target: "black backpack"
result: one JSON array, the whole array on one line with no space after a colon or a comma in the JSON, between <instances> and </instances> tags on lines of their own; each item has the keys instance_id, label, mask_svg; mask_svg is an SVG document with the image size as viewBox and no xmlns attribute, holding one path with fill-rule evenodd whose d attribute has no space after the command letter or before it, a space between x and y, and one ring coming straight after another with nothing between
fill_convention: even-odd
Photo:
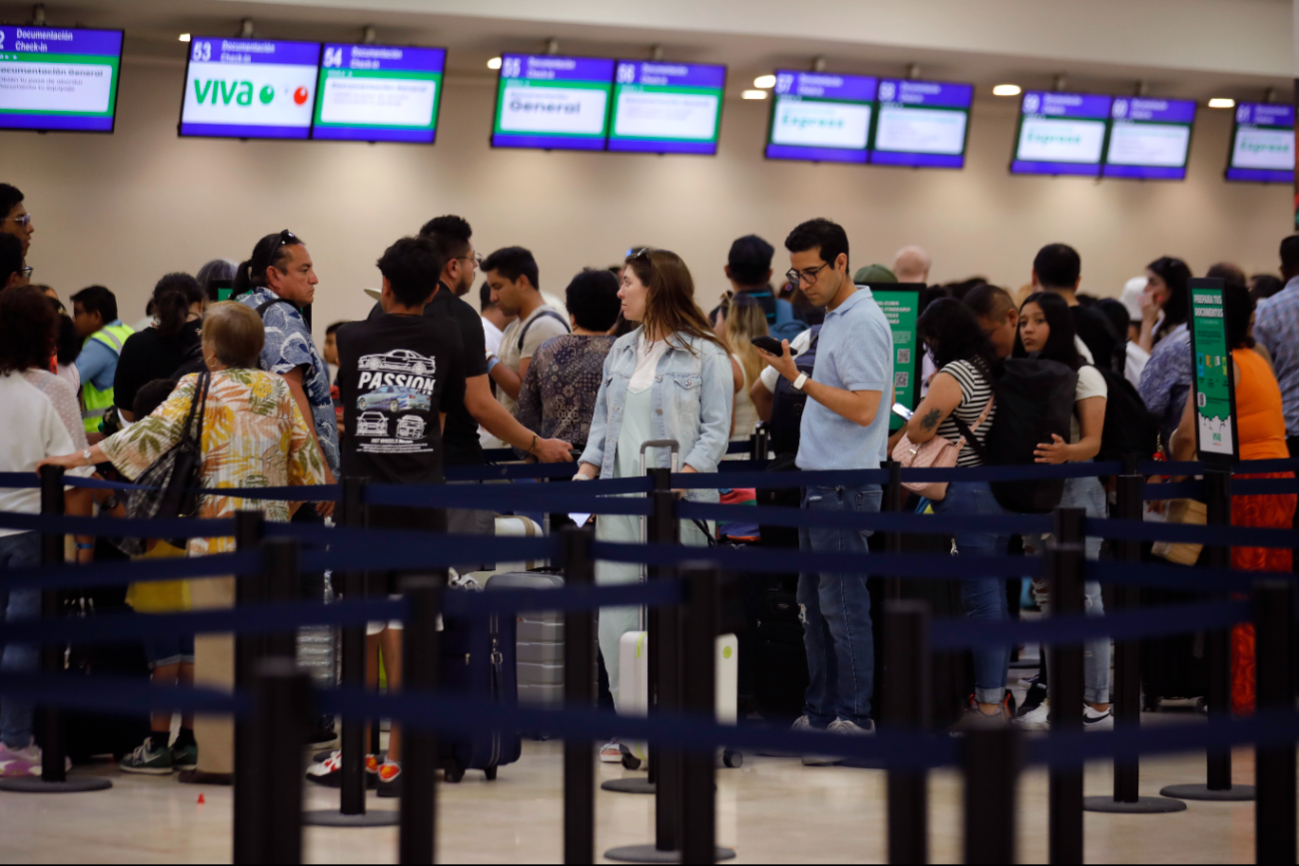
<instances>
[{"instance_id":1,"label":"black backpack","mask_svg":"<svg viewBox=\"0 0 1299 866\"><path fill-rule=\"evenodd\" d=\"M1122 460L1125 455L1134 454L1140 459L1150 459L1159 448L1160 418L1148 410L1135 387L1122 374L1101 368L1108 392L1101 447L1096 460Z\"/></svg>"},{"instance_id":2,"label":"black backpack","mask_svg":"<svg viewBox=\"0 0 1299 866\"><path fill-rule=\"evenodd\" d=\"M1078 374L1063 363L1036 358L1012 358L1004 361L1001 375L994 386L996 405L995 416L981 448L971 440L986 465L1033 465L1036 445L1051 441L1052 433L1069 440ZM1063 492L1064 479L991 482L990 487L999 504L1008 511L1019 513L1047 513L1058 506Z\"/></svg>"},{"instance_id":3,"label":"black backpack","mask_svg":"<svg viewBox=\"0 0 1299 866\"><path fill-rule=\"evenodd\" d=\"M801 421L807 398L806 394L793 388L792 384L782 376L778 379L773 396L771 418L768 427L771 445L776 454L796 454L799 447ZM811 340L806 350L793 359L800 373L812 376L821 326L817 325L811 328Z\"/></svg>"}]
</instances>

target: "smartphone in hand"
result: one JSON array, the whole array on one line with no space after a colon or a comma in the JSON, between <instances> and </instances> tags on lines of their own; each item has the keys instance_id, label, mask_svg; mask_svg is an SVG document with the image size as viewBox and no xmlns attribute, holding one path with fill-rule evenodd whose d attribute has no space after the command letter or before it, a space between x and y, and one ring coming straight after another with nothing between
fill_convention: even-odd
<instances>
[{"instance_id":1,"label":"smartphone in hand","mask_svg":"<svg viewBox=\"0 0 1299 866\"><path fill-rule=\"evenodd\" d=\"M781 356L783 352L782 342L770 336L765 335L752 338L751 343L758 348L770 354L777 356ZM799 353L791 348L790 352L791 356L795 356Z\"/></svg>"},{"instance_id":2,"label":"smartphone in hand","mask_svg":"<svg viewBox=\"0 0 1299 866\"><path fill-rule=\"evenodd\" d=\"M893 413L905 419L910 420L914 412L900 403L895 403L892 407Z\"/></svg>"}]
</instances>

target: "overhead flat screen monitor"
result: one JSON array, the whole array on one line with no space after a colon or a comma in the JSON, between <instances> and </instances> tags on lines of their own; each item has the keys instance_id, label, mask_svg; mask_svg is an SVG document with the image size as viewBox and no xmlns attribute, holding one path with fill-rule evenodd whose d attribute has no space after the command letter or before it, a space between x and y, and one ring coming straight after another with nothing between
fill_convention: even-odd
<instances>
[{"instance_id":1,"label":"overhead flat screen monitor","mask_svg":"<svg viewBox=\"0 0 1299 866\"><path fill-rule=\"evenodd\" d=\"M618 61L616 67L612 117L608 142L608 150L634 152L715 154L726 78L726 66L656 62Z\"/></svg>"},{"instance_id":2,"label":"overhead flat screen monitor","mask_svg":"<svg viewBox=\"0 0 1299 866\"><path fill-rule=\"evenodd\" d=\"M249 138L308 139L314 108L321 45L317 42L275 41L234 38L194 37L191 41L179 135Z\"/></svg>"},{"instance_id":3,"label":"overhead flat screen monitor","mask_svg":"<svg viewBox=\"0 0 1299 866\"><path fill-rule=\"evenodd\" d=\"M1021 174L1070 175L1097 177L1100 172L1109 117L1113 98L1108 96L1035 91L1029 91L1023 95L1020 122L1011 172Z\"/></svg>"},{"instance_id":4,"label":"overhead flat screen monitor","mask_svg":"<svg viewBox=\"0 0 1299 866\"><path fill-rule=\"evenodd\" d=\"M614 60L609 59L503 54L491 146L499 147L589 150L605 150L610 100L613 85Z\"/></svg>"},{"instance_id":5,"label":"overhead flat screen monitor","mask_svg":"<svg viewBox=\"0 0 1299 866\"><path fill-rule=\"evenodd\" d=\"M878 82L875 77L806 72L777 71L766 156L772 159L858 163L867 163L872 113Z\"/></svg>"},{"instance_id":6,"label":"overhead flat screen monitor","mask_svg":"<svg viewBox=\"0 0 1299 866\"><path fill-rule=\"evenodd\" d=\"M422 143L434 143L446 53L445 49L357 44L326 43L323 48L312 134L314 139Z\"/></svg>"},{"instance_id":7,"label":"overhead flat screen monitor","mask_svg":"<svg viewBox=\"0 0 1299 866\"><path fill-rule=\"evenodd\" d=\"M920 167L963 168L969 116L973 93L973 85L884 78L878 85L878 112L870 162L874 164Z\"/></svg>"},{"instance_id":8,"label":"overhead flat screen monitor","mask_svg":"<svg viewBox=\"0 0 1299 866\"><path fill-rule=\"evenodd\" d=\"M1241 103L1237 105L1228 167L1226 173L1226 180L1290 184L1294 182L1295 157L1294 138L1294 106L1289 104Z\"/></svg>"},{"instance_id":9,"label":"overhead flat screen monitor","mask_svg":"<svg viewBox=\"0 0 1299 866\"><path fill-rule=\"evenodd\" d=\"M1111 111L1111 126L1102 173L1103 177L1179 180L1185 179L1191 134L1196 112L1196 103L1192 101L1154 99L1142 97L1118 97L1113 99Z\"/></svg>"},{"instance_id":10,"label":"overhead flat screen monitor","mask_svg":"<svg viewBox=\"0 0 1299 866\"><path fill-rule=\"evenodd\" d=\"M119 30L66 29L46 27L0 26L0 129L12 129L105 132L113 132L123 33Z\"/></svg>"}]
</instances>

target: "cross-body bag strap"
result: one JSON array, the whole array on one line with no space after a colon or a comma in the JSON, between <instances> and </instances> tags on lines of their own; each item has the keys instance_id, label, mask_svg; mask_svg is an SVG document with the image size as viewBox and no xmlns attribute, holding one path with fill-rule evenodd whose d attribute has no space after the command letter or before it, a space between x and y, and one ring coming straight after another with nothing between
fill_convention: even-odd
<instances>
[{"instance_id":1,"label":"cross-body bag strap","mask_svg":"<svg viewBox=\"0 0 1299 866\"><path fill-rule=\"evenodd\" d=\"M983 463L988 463L987 453L982 442L977 439L975 432L986 420L994 404L995 395L990 395L984 409L977 420L973 428L971 428L956 416L955 409L950 417L956 425L964 441L972 447Z\"/></svg>"},{"instance_id":2,"label":"cross-body bag strap","mask_svg":"<svg viewBox=\"0 0 1299 866\"><path fill-rule=\"evenodd\" d=\"M211 378L211 372L205 372L200 375L185 426L184 435L185 440L193 443L194 448L201 453L201 438L207 399L210 388ZM195 429L195 421L197 421L197 429Z\"/></svg>"}]
</instances>

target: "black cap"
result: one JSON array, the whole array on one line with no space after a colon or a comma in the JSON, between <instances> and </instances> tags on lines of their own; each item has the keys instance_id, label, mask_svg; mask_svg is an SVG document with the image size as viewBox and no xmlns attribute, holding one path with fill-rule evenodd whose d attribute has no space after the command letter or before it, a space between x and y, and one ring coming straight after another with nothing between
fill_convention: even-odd
<instances>
[{"instance_id":1,"label":"black cap","mask_svg":"<svg viewBox=\"0 0 1299 866\"><path fill-rule=\"evenodd\" d=\"M774 249L767 241L755 235L748 235L735 240L730 249L728 261L732 279L742 285L754 285L766 283L771 265Z\"/></svg>"}]
</instances>

